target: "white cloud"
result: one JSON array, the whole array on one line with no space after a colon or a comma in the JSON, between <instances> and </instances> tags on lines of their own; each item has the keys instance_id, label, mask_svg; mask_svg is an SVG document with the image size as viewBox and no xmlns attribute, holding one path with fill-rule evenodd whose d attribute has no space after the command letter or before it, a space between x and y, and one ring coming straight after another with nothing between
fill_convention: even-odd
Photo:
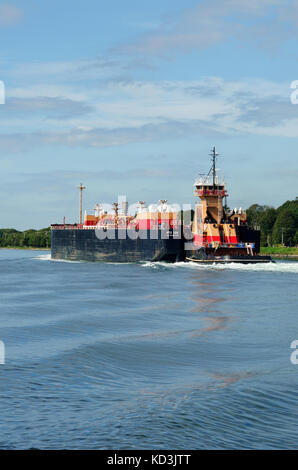
<instances>
[{"instance_id":1,"label":"white cloud","mask_svg":"<svg viewBox=\"0 0 298 470\"><path fill-rule=\"evenodd\" d=\"M74 101L73 96L80 96L80 88L62 86L58 95L57 88L46 94L47 88L43 88L45 95L40 95L41 87L17 89L16 97L10 95L5 106L0 109L0 123L2 131L0 138L0 150L3 155L16 152L25 152L37 147L57 145L69 147L102 147L123 146L138 142L158 142L164 140L172 140L197 135L230 135L239 134L298 137L297 127L298 107L290 103L290 83L279 83L271 81L259 80L225 81L219 77L207 77L197 81L123 82L108 82L103 86L99 87L95 85L84 90L82 99Z\"/></svg>"},{"instance_id":2,"label":"white cloud","mask_svg":"<svg viewBox=\"0 0 298 470\"><path fill-rule=\"evenodd\" d=\"M297 0L252 0L248 1L238 0L202 0L195 6L183 11L173 19L173 17L169 18L153 31L147 34L140 35L137 40L121 45L113 51L128 55L153 56L162 57L175 54L179 52L189 52L195 49L203 49L222 42L234 39L256 41L263 43L267 48L270 41L275 44L280 34L280 39L286 37L287 27L291 22L297 22L297 12L298 4ZM259 19L264 19L260 24Z\"/></svg>"},{"instance_id":3,"label":"white cloud","mask_svg":"<svg viewBox=\"0 0 298 470\"><path fill-rule=\"evenodd\" d=\"M151 68L146 62L140 59L134 58L128 61L119 58L107 57L103 57L79 59L71 61L60 61L46 62L38 61L34 63L21 63L16 65L5 71L6 75L12 78L22 80L23 83L37 83L41 84L50 82L52 87L57 83L61 84L61 80L69 84L84 80L92 80L103 81L117 79L121 79L125 80L130 78L129 73L131 69L136 67Z\"/></svg>"},{"instance_id":4,"label":"white cloud","mask_svg":"<svg viewBox=\"0 0 298 470\"><path fill-rule=\"evenodd\" d=\"M172 120L157 124L148 124L136 127L124 127L112 129L100 128L95 128L91 130L86 130L79 128L75 128L59 132L55 131L25 133L5 134L0 135L0 151L2 155L13 153L23 153L39 147L47 146L88 147L100 148L127 145L132 143L147 142L156 142L169 139L183 138L189 135L213 135L219 133L214 126L206 125L206 123L196 120L190 120L185 122Z\"/></svg>"},{"instance_id":5,"label":"white cloud","mask_svg":"<svg viewBox=\"0 0 298 470\"><path fill-rule=\"evenodd\" d=\"M42 114L47 118L58 119L68 119L87 114L93 111L93 107L88 104L81 101L77 101L67 98L43 96L35 96L37 97L25 98L11 98L6 101L5 111L6 117L8 113L14 117L18 116L34 115L36 116Z\"/></svg>"},{"instance_id":6,"label":"white cloud","mask_svg":"<svg viewBox=\"0 0 298 470\"><path fill-rule=\"evenodd\" d=\"M2 3L0 5L0 27L3 26L8 26L13 25L19 22L23 17L23 11L15 6L10 4Z\"/></svg>"}]
</instances>

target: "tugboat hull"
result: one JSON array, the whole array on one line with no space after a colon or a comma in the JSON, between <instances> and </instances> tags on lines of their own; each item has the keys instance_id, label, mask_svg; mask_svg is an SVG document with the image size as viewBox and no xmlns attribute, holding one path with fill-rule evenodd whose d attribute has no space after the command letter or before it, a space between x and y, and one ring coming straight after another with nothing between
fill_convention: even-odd
<instances>
[{"instance_id":1,"label":"tugboat hull","mask_svg":"<svg viewBox=\"0 0 298 470\"><path fill-rule=\"evenodd\" d=\"M210 265L215 263L216 264L229 264L233 263L242 264L254 264L267 263L274 262L270 256L251 256L253 257L241 258L221 258L205 259L201 259L191 258L186 257L186 261L194 262L200 264Z\"/></svg>"},{"instance_id":2,"label":"tugboat hull","mask_svg":"<svg viewBox=\"0 0 298 470\"><path fill-rule=\"evenodd\" d=\"M194 249L187 254L186 255L186 261L190 261L202 264L229 264L233 263L244 264L254 264L274 262L270 256L265 256L259 255L251 250L251 254L246 250L248 249L235 247L236 248L228 248L220 247L216 249L202 247L204 248Z\"/></svg>"}]
</instances>

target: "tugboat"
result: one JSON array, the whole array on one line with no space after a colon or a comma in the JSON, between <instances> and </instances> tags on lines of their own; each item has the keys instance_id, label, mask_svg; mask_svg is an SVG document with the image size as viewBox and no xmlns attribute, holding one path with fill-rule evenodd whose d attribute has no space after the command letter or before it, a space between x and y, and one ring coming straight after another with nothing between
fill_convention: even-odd
<instances>
[{"instance_id":1,"label":"tugboat","mask_svg":"<svg viewBox=\"0 0 298 470\"><path fill-rule=\"evenodd\" d=\"M227 264L228 263L267 263L272 262L271 256L262 256L258 254L260 250L260 231L248 227L246 220L246 212L241 209L236 209L229 211L226 206L224 208L223 202L228 195L225 188L225 182L218 177L216 169L216 161L219 154L216 151L214 146L211 154L212 160L212 165L208 174L199 178L195 182L195 195L200 198L201 204L196 205L192 228L193 236L193 242L185 244L186 255L185 260L207 265L215 263Z\"/></svg>"}]
</instances>

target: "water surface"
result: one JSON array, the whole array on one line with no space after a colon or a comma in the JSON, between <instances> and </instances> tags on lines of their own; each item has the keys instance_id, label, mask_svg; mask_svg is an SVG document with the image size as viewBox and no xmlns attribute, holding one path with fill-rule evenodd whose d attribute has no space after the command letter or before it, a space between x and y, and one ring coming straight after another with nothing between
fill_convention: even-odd
<instances>
[{"instance_id":1,"label":"water surface","mask_svg":"<svg viewBox=\"0 0 298 470\"><path fill-rule=\"evenodd\" d=\"M184 263L107 264L51 261L48 252L14 250L0 250L1 327L0 336L6 347L6 363L0 367L0 449L59 449L63 448L102 449L202 449L297 448L298 436L297 424L298 368L290 362L290 343L298 337L297 262L278 262L269 265L201 266Z\"/></svg>"}]
</instances>

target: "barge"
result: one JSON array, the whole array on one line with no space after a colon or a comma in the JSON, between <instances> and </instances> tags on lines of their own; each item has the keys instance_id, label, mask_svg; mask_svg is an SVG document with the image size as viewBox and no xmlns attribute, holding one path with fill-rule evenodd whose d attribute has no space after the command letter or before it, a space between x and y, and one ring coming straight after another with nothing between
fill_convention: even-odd
<instances>
[{"instance_id":1,"label":"barge","mask_svg":"<svg viewBox=\"0 0 298 470\"><path fill-rule=\"evenodd\" d=\"M64 219L63 224L51 224L51 258L78 261L127 262L152 261L165 261L169 262L190 261L201 264L224 263L259 263L272 261L271 256L260 256L260 232L247 226L246 213L242 209L230 211L223 203L227 196L224 181L218 178L216 168L217 152L212 148L212 166L208 174L197 179L195 183L195 195L201 200L195 207L193 224L186 224L181 216L181 212L167 204L167 200L160 200L159 204L148 206L141 200L135 206L134 213L129 213L126 198L105 208L101 203L96 205L94 214L86 214L82 218L82 194L85 187L80 184L80 223L66 224Z\"/></svg>"}]
</instances>

